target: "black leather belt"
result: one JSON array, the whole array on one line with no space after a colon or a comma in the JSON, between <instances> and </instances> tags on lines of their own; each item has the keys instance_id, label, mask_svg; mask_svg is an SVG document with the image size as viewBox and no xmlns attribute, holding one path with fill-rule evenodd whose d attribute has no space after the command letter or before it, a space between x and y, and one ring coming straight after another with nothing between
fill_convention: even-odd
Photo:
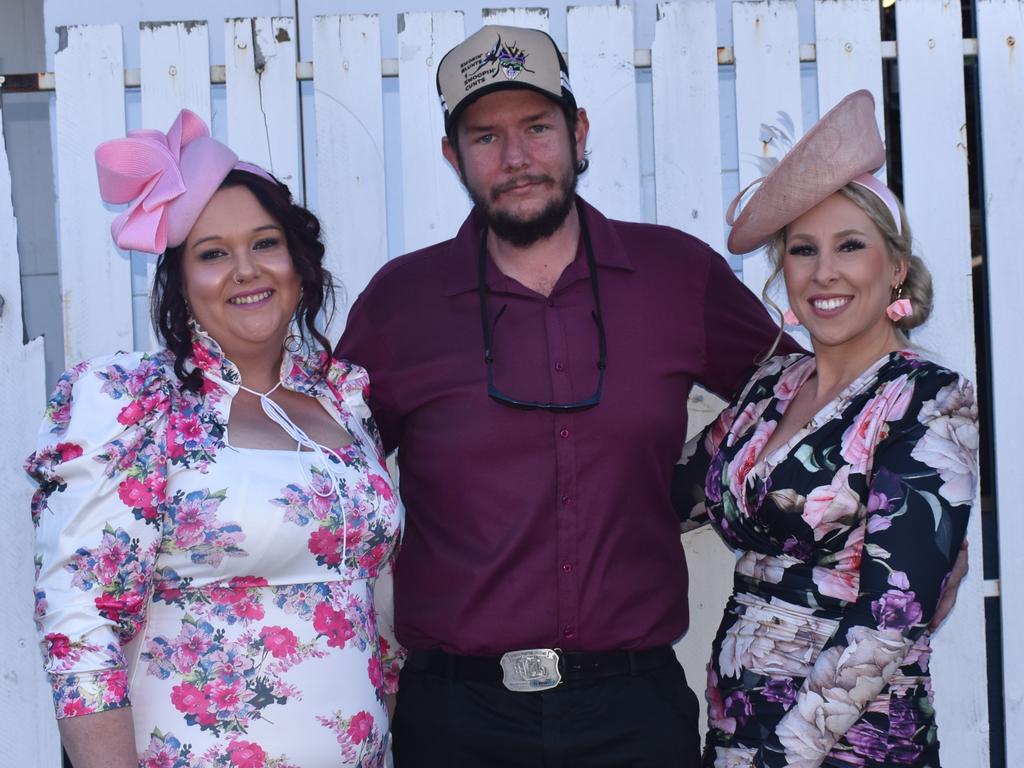
<instances>
[{"instance_id":1,"label":"black leather belt","mask_svg":"<svg viewBox=\"0 0 1024 768\"><path fill-rule=\"evenodd\" d=\"M557 659L558 678L562 682L591 680L635 673L659 668L675 661L675 653L669 645L653 649L640 651L580 652L542 649L530 651L517 651L501 656L470 656L451 654L439 649L410 651L405 663L418 671L426 671L451 679L508 683L508 677L503 668L507 663L508 658L522 654L550 654ZM537 690L553 687L557 682L549 685L535 686Z\"/></svg>"}]
</instances>

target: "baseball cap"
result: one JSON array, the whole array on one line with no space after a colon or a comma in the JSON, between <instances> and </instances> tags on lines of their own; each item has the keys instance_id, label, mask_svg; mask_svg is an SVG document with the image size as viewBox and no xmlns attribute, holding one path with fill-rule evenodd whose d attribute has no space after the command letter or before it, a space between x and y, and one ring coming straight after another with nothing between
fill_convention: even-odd
<instances>
[{"instance_id":1,"label":"baseball cap","mask_svg":"<svg viewBox=\"0 0 1024 768\"><path fill-rule=\"evenodd\" d=\"M489 25L483 27L447 53L440 62L437 73L437 87L444 115L446 133L450 134L461 111L474 101L487 93L510 88L527 88L543 94L574 110L578 107L571 89L566 62L552 38L541 30L527 28Z\"/></svg>"}]
</instances>

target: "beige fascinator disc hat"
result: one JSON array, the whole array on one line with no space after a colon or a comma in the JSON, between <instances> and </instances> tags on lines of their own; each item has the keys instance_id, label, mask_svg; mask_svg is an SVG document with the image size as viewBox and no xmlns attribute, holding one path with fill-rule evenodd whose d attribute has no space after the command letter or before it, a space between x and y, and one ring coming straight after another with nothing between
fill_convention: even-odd
<instances>
[{"instance_id":1,"label":"beige fascinator disc hat","mask_svg":"<svg viewBox=\"0 0 1024 768\"><path fill-rule=\"evenodd\" d=\"M880 168L885 162L885 150L876 124L874 99L868 90L858 90L848 95L815 124L762 180L738 215L733 214L747 190L740 193L731 203L726 218L732 228L727 241L728 249L737 255L751 252L768 243L777 232L849 183Z\"/></svg>"}]
</instances>

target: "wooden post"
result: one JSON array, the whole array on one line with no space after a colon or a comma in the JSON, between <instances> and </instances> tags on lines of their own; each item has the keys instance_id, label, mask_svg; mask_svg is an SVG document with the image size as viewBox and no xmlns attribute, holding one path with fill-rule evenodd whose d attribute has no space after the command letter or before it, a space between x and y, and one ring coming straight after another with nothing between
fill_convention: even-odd
<instances>
[{"instance_id":1,"label":"wooden post","mask_svg":"<svg viewBox=\"0 0 1024 768\"><path fill-rule=\"evenodd\" d=\"M373 15L356 16L321 16L314 19L315 86L314 93L316 117L318 200L318 213L324 226L328 255L328 265L339 284L338 309L327 337L334 339L340 336L347 315L348 303L355 299L375 272L387 259L387 228L379 18Z\"/></svg>"},{"instance_id":2,"label":"wooden post","mask_svg":"<svg viewBox=\"0 0 1024 768\"><path fill-rule=\"evenodd\" d=\"M1020 394L1020 383L1024 375L1024 343L1017 320L1020 309L1020 293L1024 283L1024 261L1018 256L1024 232L1021 204L1024 199L1024 138L1020 132L1024 121L1024 72L1018 59L1024 46L1024 9L1020 0L979 0L977 7L981 117L984 145L982 153L985 197L986 263L989 293L991 384L991 408L995 442L995 495L997 502L1000 563L1000 592L1003 650L1003 684L1006 744L1005 765L1014 766L1024 764L1024 745L1017 736L1024 732L1024 671L1012 654L1024 633L1024 562L1017 545L1024 539L1024 517L1021 512L1017 462L1024 453L1024 401ZM972 610L968 620L954 615L955 621L975 621L977 612Z\"/></svg>"},{"instance_id":3,"label":"wooden post","mask_svg":"<svg viewBox=\"0 0 1024 768\"><path fill-rule=\"evenodd\" d=\"M299 172L298 91L296 80L296 61L297 57L295 20L286 16L228 19L224 28L227 105L227 143L241 159L263 167L288 186L297 201L303 198Z\"/></svg>"},{"instance_id":4,"label":"wooden post","mask_svg":"<svg viewBox=\"0 0 1024 768\"><path fill-rule=\"evenodd\" d=\"M7 372L0 387L0 419L7 437L0 447L0 524L0 538L5 566L5 583L0 595L0 649L0 752L6 765L28 768L55 768L61 759L50 687L45 679L33 619L34 534L29 507L33 487L21 467L34 446L34 439L45 404L45 373L43 339L38 337L23 345L22 302L16 228L12 204L11 181L3 134L0 130L0 252L6 255L0 259L0 357Z\"/></svg>"},{"instance_id":5,"label":"wooden post","mask_svg":"<svg viewBox=\"0 0 1024 768\"><path fill-rule=\"evenodd\" d=\"M441 57L465 38L463 14L459 12L405 13L398 16L402 175L402 196L405 227L405 251L411 251L453 237L469 211L470 204L456 173L441 159L441 140L444 135L443 117L436 89L436 73Z\"/></svg>"},{"instance_id":6,"label":"wooden post","mask_svg":"<svg viewBox=\"0 0 1024 768\"><path fill-rule=\"evenodd\" d=\"M587 110L591 125L588 141L591 163L590 170L580 179L579 192L608 217L639 222L642 217L640 185L637 93L634 66L633 12L630 5L570 6L567 17L570 80L578 106Z\"/></svg>"},{"instance_id":7,"label":"wooden post","mask_svg":"<svg viewBox=\"0 0 1024 768\"><path fill-rule=\"evenodd\" d=\"M912 336L912 340L938 356L939 360L973 379L975 367L965 119L963 52L960 3L950 0L902 0L897 4L898 58L905 203L918 251L932 272L935 287L934 310L930 321ZM986 686L978 683L986 679L984 618L982 588L980 509L976 504L968 528L972 571L960 588L956 610L935 638L932 665L943 763L960 768L980 768L988 765L988 720Z\"/></svg>"},{"instance_id":8,"label":"wooden post","mask_svg":"<svg viewBox=\"0 0 1024 768\"><path fill-rule=\"evenodd\" d=\"M65 356L67 365L102 354L133 349L132 301L129 257L114 246L109 229L115 212L104 207L99 195L93 150L100 142L125 136L124 81L121 29L117 24L65 27L60 32L62 44L55 57L57 185L59 204L59 267L64 314Z\"/></svg>"}]
</instances>

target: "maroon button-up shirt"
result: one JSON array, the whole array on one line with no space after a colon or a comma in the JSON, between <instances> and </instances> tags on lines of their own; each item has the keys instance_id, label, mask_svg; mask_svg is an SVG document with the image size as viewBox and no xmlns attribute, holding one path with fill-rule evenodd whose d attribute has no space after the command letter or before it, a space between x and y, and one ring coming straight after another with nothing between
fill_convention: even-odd
<instances>
[{"instance_id":1,"label":"maroon button-up shirt","mask_svg":"<svg viewBox=\"0 0 1024 768\"><path fill-rule=\"evenodd\" d=\"M687 571L670 494L672 472L685 439L687 397L694 382L724 397L733 393L778 332L763 308L718 255L697 239L667 227L611 221L584 203L595 252L607 346L607 366L601 403L588 410L566 413L514 409L488 398L478 291L479 227L472 213L454 239L395 259L382 268L353 306L337 353L369 369L371 404L387 450L398 448L401 493L407 512L407 527L395 574L396 628L399 641L413 649L439 648L459 654L493 655L516 649L554 646L567 650L645 649L674 642L687 628ZM568 402L589 398L597 384L598 337L589 271L581 239L576 257L546 298L502 274L487 258L490 324L504 307L493 336L494 385L516 400Z\"/></svg>"}]
</instances>

